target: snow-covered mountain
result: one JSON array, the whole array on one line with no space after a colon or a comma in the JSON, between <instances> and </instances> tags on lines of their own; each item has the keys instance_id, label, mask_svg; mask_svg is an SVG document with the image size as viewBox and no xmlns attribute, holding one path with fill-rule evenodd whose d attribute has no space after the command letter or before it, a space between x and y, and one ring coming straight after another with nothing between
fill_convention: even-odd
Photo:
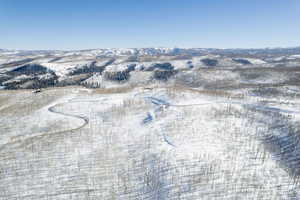
<instances>
[{"instance_id":1,"label":"snow-covered mountain","mask_svg":"<svg viewBox=\"0 0 300 200\"><path fill-rule=\"evenodd\" d=\"M273 54L300 54L300 47L296 47L294 48L276 48L254 49L226 49L204 48L107 48L99 49L77 50L70 51L54 50L14 50L0 49L0 56L5 55L25 56L36 55L79 55L102 56L147 56L170 55L179 55L183 54L198 55L210 53L227 54L235 54L239 53L248 54L268 54L266 53Z\"/></svg>"},{"instance_id":2,"label":"snow-covered mountain","mask_svg":"<svg viewBox=\"0 0 300 200\"><path fill-rule=\"evenodd\" d=\"M204 77L200 81L198 78L192 79L195 74L206 69L214 69L216 70L225 69L232 72L222 79L229 79L234 76L239 83L244 81L242 72L237 73L236 71L241 69L258 68L294 68L299 66L300 62L300 48L247 49L214 49L192 48L112 48L110 49L100 49L69 51L49 50L34 51L18 50L10 50L0 49L0 87L8 89L36 88L53 86L76 85L83 85L91 87L111 87L112 85L149 84L158 83L181 82L204 86L209 79ZM208 78L212 80L220 75L214 75ZM289 78L285 77L283 81Z\"/></svg>"}]
</instances>

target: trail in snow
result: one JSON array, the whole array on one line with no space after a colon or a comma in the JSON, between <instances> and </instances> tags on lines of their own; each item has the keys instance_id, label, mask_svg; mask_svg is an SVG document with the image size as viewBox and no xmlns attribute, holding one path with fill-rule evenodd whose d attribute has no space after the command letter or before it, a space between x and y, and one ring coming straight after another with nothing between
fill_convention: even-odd
<instances>
[{"instance_id":1,"label":"trail in snow","mask_svg":"<svg viewBox=\"0 0 300 200\"><path fill-rule=\"evenodd\" d=\"M71 114L58 111L55 110L55 107L63 105L70 103L73 103L73 101L69 100L68 102L55 104L55 105L48 108L48 111L54 113L70 117L79 118L77 119L82 119L84 122L85 123L80 126L75 129L78 129L83 128L85 126L89 123L89 119L86 117L85 117L78 115ZM84 101L82 102L86 102L88 101ZM81 101L76 101L79 102Z\"/></svg>"},{"instance_id":2,"label":"trail in snow","mask_svg":"<svg viewBox=\"0 0 300 200\"><path fill-rule=\"evenodd\" d=\"M75 128L57 131L51 132L38 133L33 136L16 140L7 143L2 145L0 148L0 151L4 150L8 146L20 143L27 144L27 142L32 142L32 140L42 139L42 138L46 136L53 135L61 134L66 132L75 131L80 129L84 127L89 123L89 119L87 117L83 117L83 116L66 113L58 111L55 110L55 107L60 106L71 103L73 103L72 99L66 102L60 103L58 103L52 106L48 107L48 109L47 110L52 113L63 115L63 116L75 118L83 120L83 124ZM86 102L85 100L84 102ZM21 135L20 137L22 137Z\"/></svg>"}]
</instances>

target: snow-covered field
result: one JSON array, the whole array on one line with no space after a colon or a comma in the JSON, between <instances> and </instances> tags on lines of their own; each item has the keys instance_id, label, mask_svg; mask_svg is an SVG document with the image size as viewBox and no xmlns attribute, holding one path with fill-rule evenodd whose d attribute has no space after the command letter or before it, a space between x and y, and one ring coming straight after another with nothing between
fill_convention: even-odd
<instances>
[{"instance_id":1,"label":"snow-covered field","mask_svg":"<svg viewBox=\"0 0 300 200\"><path fill-rule=\"evenodd\" d=\"M170 199L174 200L227 199L300 199L299 175L300 171L300 91L299 87L300 75L300 48L286 49L239 50L155 48L143 49L100 49L76 51L18 51L0 50L0 200L74 200L146 199L157 200Z\"/></svg>"},{"instance_id":2,"label":"snow-covered field","mask_svg":"<svg viewBox=\"0 0 300 200\"><path fill-rule=\"evenodd\" d=\"M294 87L285 86L278 88L279 92L293 91L293 95L276 93L277 97L260 95L250 93L250 89L238 89L230 91L194 89L182 87L156 87L142 87L114 89L88 89L80 87L68 87L47 89L40 93L34 94L27 90L4 91L0 92L1 109L0 184L0 199L170 199L296 199L300 197L298 180L299 166L298 133L300 112L298 94Z\"/></svg>"}]
</instances>

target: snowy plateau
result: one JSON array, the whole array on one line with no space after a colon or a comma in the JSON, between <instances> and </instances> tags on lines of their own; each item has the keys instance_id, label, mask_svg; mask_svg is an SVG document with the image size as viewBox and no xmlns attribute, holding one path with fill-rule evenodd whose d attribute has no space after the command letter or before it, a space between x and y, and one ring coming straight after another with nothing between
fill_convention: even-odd
<instances>
[{"instance_id":1,"label":"snowy plateau","mask_svg":"<svg viewBox=\"0 0 300 200\"><path fill-rule=\"evenodd\" d=\"M293 200L300 199L300 48L246 49L161 48L130 48L128 49L98 49L74 51L33 51L0 49L0 199L7 200L145 200L195 200L228 199Z\"/></svg>"}]
</instances>

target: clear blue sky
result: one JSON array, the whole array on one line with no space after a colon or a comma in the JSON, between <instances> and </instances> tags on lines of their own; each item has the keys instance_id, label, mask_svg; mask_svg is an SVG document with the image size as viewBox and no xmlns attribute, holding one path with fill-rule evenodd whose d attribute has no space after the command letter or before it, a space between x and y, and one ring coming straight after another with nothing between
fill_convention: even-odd
<instances>
[{"instance_id":1,"label":"clear blue sky","mask_svg":"<svg viewBox=\"0 0 300 200\"><path fill-rule=\"evenodd\" d=\"M78 49L123 47L201 47L236 48L279 47L300 46L300 0L0 0L0 48L19 49Z\"/></svg>"}]
</instances>

